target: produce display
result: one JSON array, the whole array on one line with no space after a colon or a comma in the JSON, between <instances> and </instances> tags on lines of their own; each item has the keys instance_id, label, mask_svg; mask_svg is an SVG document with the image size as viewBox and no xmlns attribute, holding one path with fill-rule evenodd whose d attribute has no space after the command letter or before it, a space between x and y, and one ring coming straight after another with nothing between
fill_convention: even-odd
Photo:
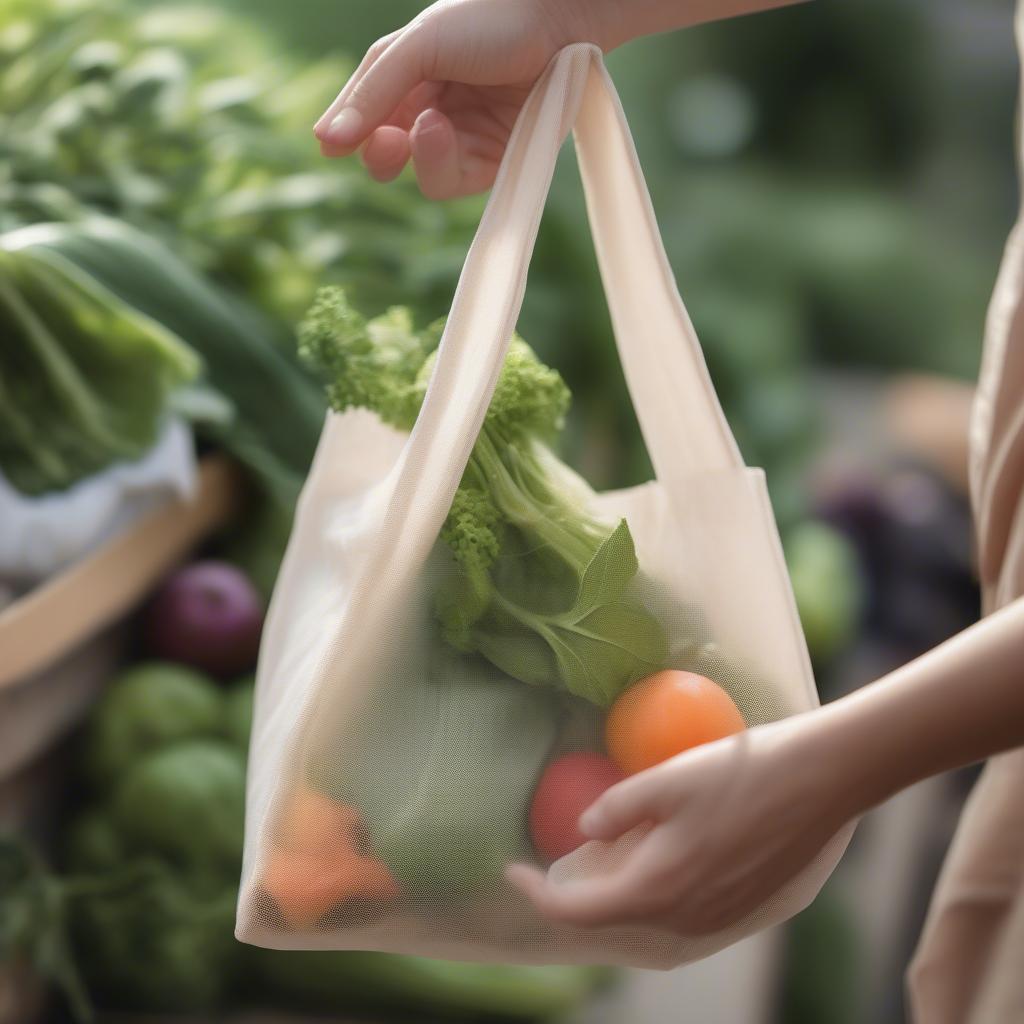
<instances>
[{"instance_id":1,"label":"produce display","mask_svg":"<svg viewBox=\"0 0 1024 1024\"><path fill-rule=\"evenodd\" d=\"M66 388L75 381L60 367L74 358L90 371L89 386L93 391L117 394L128 388L121 419L140 406L154 425L171 413L188 420L200 444L213 444L234 456L249 472L258 489L248 515L239 525L235 556L241 557L262 591L269 591L287 538L293 507L318 437L325 404L318 388L284 352L279 333L269 322L197 273L163 243L122 222L89 216L73 224L39 223L0 235L0 258L33 269L37 275L63 275L79 283L79 291L68 296L63 313L89 329L91 348L80 355L63 331L47 372ZM177 353L187 371L174 380L151 360L144 362L145 349L112 331L93 333L81 295L99 295L119 321L143 325L167 348ZM16 474L20 437L45 438L63 421L43 415L43 403L28 406L17 433L10 421L0 419L0 471ZM94 472L115 461L136 455L129 431L117 446L109 440L83 471ZM25 377L13 346L2 365L16 381ZM25 332L32 325L24 320L12 323L13 336L33 351ZM53 471L37 488L49 492L58 486ZM122 372L127 359L133 358L137 372ZM14 300L23 306L27 298L15 293ZM12 402L12 415L23 406ZM153 392L167 397L157 403ZM66 402L54 406L60 413Z\"/></svg>"},{"instance_id":2,"label":"produce display","mask_svg":"<svg viewBox=\"0 0 1024 1024\"><path fill-rule=\"evenodd\" d=\"M408 636L382 657L352 712L335 713L328 697L311 723L294 785L285 787L257 885L276 908L279 925L297 931L334 927L386 907L402 912L439 901L452 914L468 913L499 891L507 864L521 860L553 861L582 844L577 818L598 795L625 776L747 726L731 695L691 665L702 658L731 685L739 676L714 645L697 642L697 611L679 609L642 569L627 520L602 520L591 488L552 452L571 398L566 384L518 337L513 338L473 450L425 570L422 600L396 623ZM323 376L333 409L370 411L389 426L408 431L416 420L434 364L442 323L416 331L410 311L399 306L368 320L350 304L341 288L322 289L299 330L300 354Z\"/></svg>"},{"instance_id":3,"label":"produce display","mask_svg":"<svg viewBox=\"0 0 1024 1024\"><path fill-rule=\"evenodd\" d=\"M458 249L479 216L479 203L454 204L446 210L424 205L407 185L380 191L356 165L326 165L311 143L308 127L334 94L353 53L313 60L291 56L254 21L208 6L164 5L142 10L116 0L80 3L63 0L12 0L0 7L0 155L5 170L0 180L0 231L40 222L75 222L96 213L130 224L172 250L184 263L289 330L327 273L336 274L370 303L383 305L397 293L430 303L443 293L462 260Z\"/></svg>"},{"instance_id":4,"label":"produce display","mask_svg":"<svg viewBox=\"0 0 1024 1024\"><path fill-rule=\"evenodd\" d=\"M3 327L39 360L55 326L49 320L38 329L24 311L34 304L20 280L30 273L62 291L53 313L90 336L90 349L59 351L42 367L14 362L15 346L0 364L0 377L26 386L0 404L0 473L26 494L50 493L120 460L136 458L150 445L157 421L172 413L189 420L200 444L226 449L248 470L255 486L250 512L238 525L231 552L268 595L286 542L296 497L314 450L325 408L322 392L296 365L291 331L324 277L340 280L379 308L399 294L426 309L436 308L455 276L480 210L478 201L427 208L406 185L381 192L356 166L325 167L305 129L334 93L342 59L292 62L251 22L211 9L165 7L135 13L116 0L85 4L55 0L16 0L0 7L0 251L16 252L16 261L3 258ZM138 350L130 359L123 346L141 332L149 336L148 349L176 347L179 367Z\"/></svg>"},{"instance_id":5,"label":"produce display","mask_svg":"<svg viewBox=\"0 0 1024 1024\"><path fill-rule=\"evenodd\" d=\"M212 616L206 636L185 630L196 603L219 599L230 613L217 624L227 652L242 671L254 667L255 646L242 664L236 625L260 626L251 609L252 585L229 563L203 561L186 566L169 577L141 616L152 627L158 614L169 617L156 634L177 644L175 660L157 660L152 650L112 679L74 744L81 790L61 835L61 874L53 874L20 839L0 834L0 963L25 957L63 990L76 1019L90 1020L93 1007L161 1011L194 1011L248 1005L338 1011L358 1007L401 1016L404 1010L456 1020L492 1013L508 1019L553 1018L578 1005L604 976L601 970L445 963L386 954L281 952L240 945L233 936L242 843L246 753L252 714L253 678L224 670L227 661L211 658L217 641ZM280 857L268 868L268 878L291 921L305 921L312 902L357 895L385 897L399 887L389 870L362 850L358 813L309 788L298 791L282 824ZM202 660L217 667L218 679L192 666Z\"/></svg>"}]
</instances>

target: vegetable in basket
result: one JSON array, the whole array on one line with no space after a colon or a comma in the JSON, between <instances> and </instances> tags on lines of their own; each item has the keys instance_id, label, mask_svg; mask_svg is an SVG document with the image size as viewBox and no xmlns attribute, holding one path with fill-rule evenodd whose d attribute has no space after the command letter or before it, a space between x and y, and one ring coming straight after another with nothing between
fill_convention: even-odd
<instances>
[{"instance_id":1,"label":"vegetable in basket","mask_svg":"<svg viewBox=\"0 0 1024 1024\"><path fill-rule=\"evenodd\" d=\"M234 556L243 557L255 582L264 591L270 590L287 537L294 503L315 448L325 406L321 390L279 343L279 332L253 310L196 273L159 240L113 219L90 217L72 224L42 223L0 235L0 248L47 271L67 268L93 289L116 298L119 306L149 322L160 324L189 346L203 363L200 385L208 400L221 407L219 415L184 406L181 392L174 396L183 413L196 421L196 435L227 450L249 470L263 497L240 526L233 542ZM28 425L42 423L40 409L34 408ZM110 344L97 338L95 345Z\"/></svg>"},{"instance_id":2,"label":"vegetable in basket","mask_svg":"<svg viewBox=\"0 0 1024 1024\"><path fill-rule=\"evenodd\" d=\"M521 338L514 336L484 422L441 533L453 568L436 591L435 610L442 637L458 651L478 652L506 674L523 682L562 689L605 708L632 681L664 666L668 647L660 622L644 607L633 539L625 522L605 524L591 512L592 491L548 448L561 430L571 394L559 374L543 364ZM397 306L369 322L351 307L340 287L323 288L299 329L300 353L326 377L329 402L337 410L365 407L399 430L412 429L432 373L441 323L416 333L409 312Z\"/></svg>"}]
</instances>

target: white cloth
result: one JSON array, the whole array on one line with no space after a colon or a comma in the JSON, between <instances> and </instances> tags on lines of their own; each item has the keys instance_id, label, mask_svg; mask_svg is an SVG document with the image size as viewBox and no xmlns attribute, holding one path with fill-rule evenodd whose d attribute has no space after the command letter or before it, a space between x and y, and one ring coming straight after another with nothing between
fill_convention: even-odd
<instances>
[{"instance_id":1,"label":"white cloth","mask_svg":"<svg viewBox=\"0 0 1024 1024\"><path fill-rule=\"evenodd\" d=\"M187 499L195 493L197 466L191 429L179 419L170 419L153 448L137 461L116 464L62 491L31 497L19 493L0 474L0 579L20 585L32 585L75 561L156 506L173 497Z\"/></svg>"}]
</instances>

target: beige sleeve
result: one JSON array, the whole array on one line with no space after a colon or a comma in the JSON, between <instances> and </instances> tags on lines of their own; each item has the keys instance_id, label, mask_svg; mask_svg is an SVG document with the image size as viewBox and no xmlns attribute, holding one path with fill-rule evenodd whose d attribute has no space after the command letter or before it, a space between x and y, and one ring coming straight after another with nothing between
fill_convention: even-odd
<instances>
[{"instance_id":1,"label":"beige sleeve","mask_svg":"<svg viewBox=\"0 0 1024 1024\"><path fill-rule=\"evenodd\" d=\"M1020 509L1024 480L1024 215L1022 211L1008 239L986 321L985 340L976 399L970 425L970 480L975 519L980 573L986 613L1021 595L1020 585L1024 579L1024 512ZM1024 7L1017 12L1015 27L1019 50L1024 50ZM1018 144L1021 138L1019 109L1017 130Z\"/></svg>"}]
</instances>

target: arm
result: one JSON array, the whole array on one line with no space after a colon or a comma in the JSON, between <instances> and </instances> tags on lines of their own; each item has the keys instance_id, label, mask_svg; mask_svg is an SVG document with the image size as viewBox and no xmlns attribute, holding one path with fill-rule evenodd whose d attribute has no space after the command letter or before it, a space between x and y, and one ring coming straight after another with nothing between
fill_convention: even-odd
<instances>
[{"instance_id":1,"label":"arm","mask_svg":"<svg viewBox=\"0 0 1024 1024\"><path fill-rule=\"evenodd\" d=\"M680 29L791 5L806 0L635 0L599 0L589 3L582 1L582 18L592 18L591 34L584 40L596 42L607 52L636 38Z\"/></svg>"},{"instance_id":2,"label":"arm","mask_svg":"<svg viewBox=\"0 0 1024 1024\"><path fill-rule=\"evenodd\" d=\"M851 818L926 777L976 762L1024 743L1024 597L1001 609L924 655L870 685L822 709L818 717L816 742L821 751L830 750L850 769L843 783L842 803Z\"/></svg>"},{"instance_id":3,"label":"arm","mask_svg":"<svg viewBox=\"0 0 1024 1024\"><path fill-rule=\"evenodd\" d=\"M341 157L359 151L370 174L379 181L393 180L411 159L423 194L430 198L441 199L483 191L492 184L511 129L530 88L559 49L573 42L594 42L607 51L639 36L780 6L797 0L438 0L407 25L375 42L337 97L313 127L324 156Z\"/></svg>"},{"instance_id":4,"label":"arm","mask_svg":"<svg viewBox=\"0 0 1024 1024\"><path fill-rule=\"evenodd\" d=\"M636 828L640 839L615 872L598 879L560 887L535 869L519 865L509 869L510 880L524 890L548 916L583 926L641 922L689 934L707 934L732 924L756 908L807 865L844 824L915 781L1024 744L1024 599L1020 599L883 679L828 706L695 749L629 778L606 792L581 818L580 828L588 837L611 841Z\"/></svg>"}]
</instances>

